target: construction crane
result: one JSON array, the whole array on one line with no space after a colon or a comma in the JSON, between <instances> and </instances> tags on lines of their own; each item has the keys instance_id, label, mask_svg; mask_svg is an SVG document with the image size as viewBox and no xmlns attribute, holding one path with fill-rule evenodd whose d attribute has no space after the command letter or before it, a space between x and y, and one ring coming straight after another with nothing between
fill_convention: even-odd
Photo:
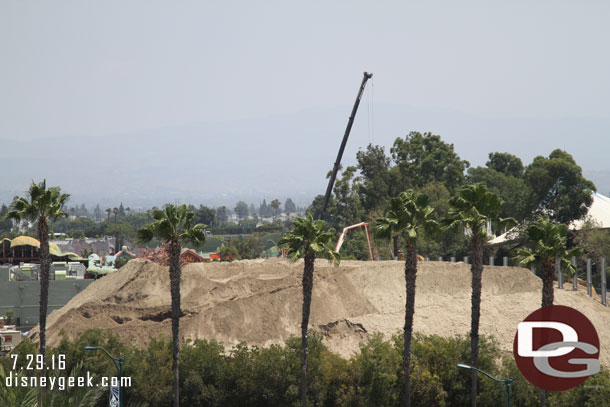
<instances>
[{"instance_id":1,"label":"construction crane","mask_svg":"<svg viewBox=\"0 0 610 407\"><path fill-rule=\"evenodd\" d=\"M335 253L338 253L349 230L354 229L359 227L363 227L365 228L369 251L371 261L375 260L373 247L372 247L368 224L367 222L362 222L357 224L349 226L344 228L342 233L339 238L335 249Z\"/></svg>"},{"instance_id":2,"label":"construction crane","mask_svg":"<svg viewBox=\"0 0 610 407\"><path fill-rule=\"evenodd\" d=\"M364 72L362 81L350 116L348 122L344 135L333 169L327 188L321 210L317 219L323 219L323 217L327 208L330 197L341 161L344 150L356 115L365 86L367 81L372 77L372 73Z\"/></svg>"}]
</instances>

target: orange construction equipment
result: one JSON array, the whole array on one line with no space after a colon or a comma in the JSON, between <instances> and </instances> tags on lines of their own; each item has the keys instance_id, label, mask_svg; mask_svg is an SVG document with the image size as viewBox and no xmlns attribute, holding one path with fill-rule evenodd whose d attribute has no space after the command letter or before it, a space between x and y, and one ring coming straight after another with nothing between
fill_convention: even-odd
<instances>
[{"instance_id":1,"label":"orange construction equipment","mask_svg":"<svg viewBox=\"0 0 610 407\"><path fill-rule=\"evenodd\" d=\"M366 222L362 222L357 224L349 226L344 228L342 233L339 238L336 246L335 253L338 253L342 245L348 231L355 228L361 227L363 226L365 228L371 261L375 260L373 247L372 247L369 230L369 224Z\"/></svg>"}]
</instances>

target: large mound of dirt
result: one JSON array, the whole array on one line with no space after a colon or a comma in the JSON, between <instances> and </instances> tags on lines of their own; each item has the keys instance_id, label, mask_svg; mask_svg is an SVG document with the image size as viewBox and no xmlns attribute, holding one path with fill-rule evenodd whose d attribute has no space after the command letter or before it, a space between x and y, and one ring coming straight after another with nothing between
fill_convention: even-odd
<instances>
[{"instance_id":1,"label":"large mound of dirt","mask_svg":"<svg viewBox=\"0 0 610 407\"><path fill-rule=\"evenodd\" d=\"M185 338L216 338L229 348L240 342L262 346L282 342L292 335L300 334L302 261L293 264L286 261L274 259L226 263L190 264L183 269L181 335ZM324 334L326 343L330 349L345 356L358 350L358 344L374 331L390 335L401 330L404 323L405 287L402 261L366 262L346 261L336 268L325 261L317 261L310 326ZM111 331L125 341L144 347L152 336L171 335L169 280L167 268L142 260L133 260L117 272L93 283L61 309L51 313L48 319L48 345L58 345L62 331L72 339L88 329L97 328ZM462 263L420 262L416 290L415 330L423 333L449 336L468 333L470 325L471 276L468 265ZM503 350L510 351L517 324L541 305L541 280L525 269L508 267L486 267L483 276L481 333L494 335ZM610 310L581 291L555 290L555 303L570 306L584 313L597 328L602 345L601 356L603 365L610 366Z\"/></svg>"}]
</instances>

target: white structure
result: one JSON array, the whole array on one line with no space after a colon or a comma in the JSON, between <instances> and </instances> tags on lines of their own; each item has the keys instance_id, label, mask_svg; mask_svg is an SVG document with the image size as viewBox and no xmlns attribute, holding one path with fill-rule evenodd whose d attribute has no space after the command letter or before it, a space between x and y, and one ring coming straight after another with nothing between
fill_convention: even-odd
<instances>
[{"instance_id":1,"label":"white structure","mask_svg":"<svg viewBox=\"0 0 610 407\"><path fill-rule=\"evenodd\" d=\"M610 228L610 198L601 194L594 192L593 195L593 201L585 218L584 219L575 221L570 224L570 229L580 230L584 225L587 220L591 221L599 228ZM514 230L513 228L505 233L487 242L492 245L503 243L511 240L516 236L509 236Z\"/></svg>"}]
</instances>

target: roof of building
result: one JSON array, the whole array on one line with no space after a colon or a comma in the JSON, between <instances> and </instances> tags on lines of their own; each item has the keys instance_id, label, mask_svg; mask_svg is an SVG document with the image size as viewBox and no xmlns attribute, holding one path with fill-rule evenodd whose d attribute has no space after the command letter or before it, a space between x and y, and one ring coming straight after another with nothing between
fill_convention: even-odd
<instances>
[{"instance_id":1,"label":"roof of building","mask_svg":"<svg viewBox=\"0 0 610 407\"><path fill-rule=\"evenodd\" d=\"M11 244L10 247L28 246L40 249L40 244L39 240L29 236L19 236L11 240ZM58 245L52 242L49 242L49 253L54 256L59 257L67 257L72 260L80 260L81 258L78 254L71 252L62 252Z\"/></svg>"}]
</instances>

